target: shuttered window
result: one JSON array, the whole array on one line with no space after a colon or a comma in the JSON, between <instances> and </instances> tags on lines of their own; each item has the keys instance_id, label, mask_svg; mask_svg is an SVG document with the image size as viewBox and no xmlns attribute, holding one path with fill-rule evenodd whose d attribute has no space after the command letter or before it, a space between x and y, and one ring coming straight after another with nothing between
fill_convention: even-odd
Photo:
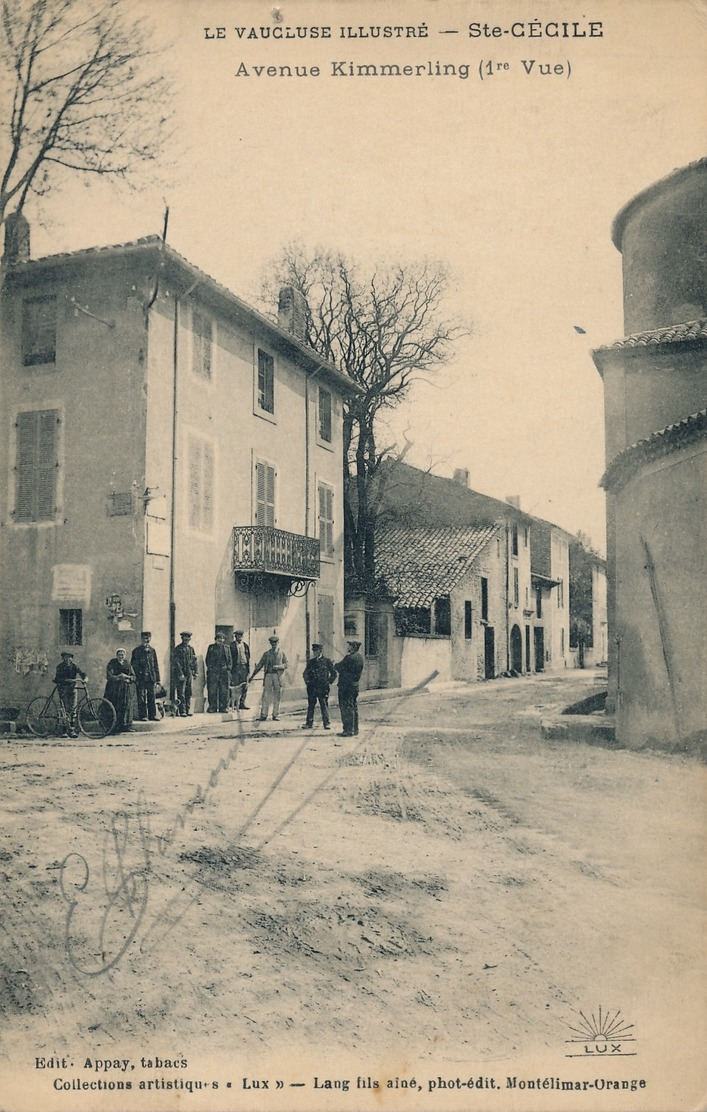
<instances>
[{"instance_id":1,"label":"shuttered window","mask_svg":"<svg viewBox=\"0 0 707 1112\"><path fill-rule=\"evenodd\" d=\"M59 412L55 410L29 411L18 414L16 425L17 435L15 521L25 523L52 520L56 513L58 462L58 442Z\"/></svg>"},{"instance_id":2,"label":"shuttered window","mask_svg":"<svg viewBox=\"0 0 707 1112\"><path fill-rule=\"evenodd\" d=\"M188 473L188 516L189 526L196 531L211 533L214 525L214 477L215 465L213 445L207 441L194 438L189 442Z\"/></svg>"},{"instance_id":3,"label":"shuttered window","mask_svg":"<svg viewBox=\"0 0 707 1112\"><path fill-rule=\"evenodd\" d=\"M275 505L276 472L274 467L263 461L256 461L256 524L260 526L274 527L276 522Z\"/></svg>"},{"instance_id":4,"label":"shuttered window","mask_svg":"<svg viewBox=\"0 0 707 1112\"><path fill-rule=\"evenodd\" d=\"M29 366L54 363L56 355L56 327L57 307L56 297L48 296L23 300L22 331L22 360L24 366Z\"/></svg>"},{"instance_id":5,"label":"shuttered window","mask_svg":"<svg viewBox=\"0 0 707 1112\"><path fill-rule=\"evenodd\" d=\"M272 356L259 348L258 353L258 405L259 409L270 414L274 414L274 360Z\"/></svg>"},{"instance_id":6,"label":"shuttered window","mask_svg":"<svg viewBox=\"0 0 707 1112\"><path fill-rule=\"evenodd\" d=\"M333 529L333 489L326 484L320 483L318 487L318 513L320 550L322 555L331 556L334 552Z\"/></svg>"},{"instance_id":7,"label":"shuttered window","mask_svg":"<svg viewBox=\"0 0 707 1112\"><path fill-rule=\"evenodd\" d=\"M203 379L210 380L212 373L212 320L198 309L193 309L192 314L193 349L193 359L192 363L194 374Z\"/></svg>"},{"instance_id":8,"label":"shuttered window","mask_svg":"<svg viewBox=\"0 0 707 1112\"><path fill-rule=\"evenodd\" d=\"M328 390L320 386L318 393L318 431L319 439L326 443L331 443L332 439L332 395Z\"/></svg>"}]
</instances>

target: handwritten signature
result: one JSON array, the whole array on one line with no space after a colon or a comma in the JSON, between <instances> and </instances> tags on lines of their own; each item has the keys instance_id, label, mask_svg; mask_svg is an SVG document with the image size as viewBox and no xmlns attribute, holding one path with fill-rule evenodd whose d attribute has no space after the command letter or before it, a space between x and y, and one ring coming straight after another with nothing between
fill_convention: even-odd
<instances>
[{"instance_id":1,"label":"handwritten signature","mask_svg":"<svg viewBox=\"0 0 707 1112\"><path fill-rule=\"evenodd\" d=\"M217 787L221 775L233 762L244 743L240 736L211 771L205 791L198 785L191 799L183 806L166 834L154 836L150 833L149 818L143 791L139 792L136 814L119 813L113 816L103 840L101 871L102 888L92 882L91 870L85 857L74 850L66 855L60 866L61 893L68 906L65 928L65 946L68 959L75 970L87 976L103 975L115 967L134 941L145 919L150 895L150 878L154 873L154 856L164 857L194 808L208 803ZM202 886L195 891L182 890L147 925L140 948L145 953L163 939L197 899Z\"/></svg>"}]
</instances>

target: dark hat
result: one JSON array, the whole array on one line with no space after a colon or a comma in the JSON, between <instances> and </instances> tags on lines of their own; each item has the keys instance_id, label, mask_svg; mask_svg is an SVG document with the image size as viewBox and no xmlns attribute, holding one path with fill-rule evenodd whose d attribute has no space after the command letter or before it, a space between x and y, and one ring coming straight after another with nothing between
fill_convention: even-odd
<instances>
[{"instance_id":1,"label":"dark hat","mask_svg":"<svg viewBox=\"0 0 707 1112\"><path fill-rule=\"evenodd\" d=\"M191 631L183 631L180 633L180 637L191 637L192 635Z\"/></svg>"},{"instance_id":2,"label":"dark hat","mask_svg":"<svg viewBox=\"0 0 707 1112\"><path fill-rule=\"evenodd\" d=\"M151 639L152 633L149 631L144 631L142 632L141 633L141 637L150 637Z\"/></svg>"},{"instance_id":3,"label":"dark hat","mask_svg":"<svg viewBox=\"0 0 707 1112\"><path fill-rule=\"evenodd\" d=\"M323 645L319 643L312 643L311 647L313 651L314 650L321 650L323 647Z\"/></svg>"},{"instance_id":4,"label":"dark hat","mask_svg":"<svg viewBox=\"0 0 707 1112\"><path fill-rule=\"evenodd\" d=\"M279 642L279 637L276 635L271 635L268 640L272 643Z\"/></svg>"},{"instance_id":5,"label":"dark hat","mask_svg":"<svg viewBox=\"0 0 707 1112\"><path fill-rule=\"evenodd\" d=\"M239 635L243 636L244 632L242 629L237 629L234 631L234 635L238 636Z\"/></svg>"},{"instance_id":6,"label":"dark hat","mask_svg":"<svg viewBox=\"0 0 707 1112\"><path fill-rule=\"evenodd\" d=\"M346 645L353 647L357 649L361 647L361 642L357 640L348 640Z\"/></svg>"},{"instance_id":7,"label":"dark hat","mask_svg":"<svg viewBox=\"0 0 707 1112\"><path fill-rule=\"evenodd\" d=\"M60 655L63 657L72 657L73 659L74 654L73 652L68 650L63 650Z\"/></svg>"},{"instance_id":8,"label":"dark hat","mask_svg":"<svg viewBox=\"0 0 707 1112\"><path fill-rule=\"evenodd\" d=\"M225 640L225 636L223 632L221 631L216 631L215 636L215 640Z\"/></svg>"}]
</instances>

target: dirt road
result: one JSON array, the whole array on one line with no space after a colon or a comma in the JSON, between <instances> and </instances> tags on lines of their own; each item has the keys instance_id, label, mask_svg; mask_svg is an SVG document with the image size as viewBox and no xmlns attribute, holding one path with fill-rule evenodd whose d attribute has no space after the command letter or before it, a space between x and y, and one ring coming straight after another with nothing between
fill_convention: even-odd
<instances>
[{"instance_id":1,"label":"dirt road","mask_svg":"<svg viewBox=\"0 0 707 1112\"><path fill-rule=\"evenodd\" d=\"M586 694L595 677L577 672L568 677L507 681L365 704L360 738L301 731L302 717L282 722L277 735L201 717L186 731L125 735L99 742L11 739L2 746L5 817L2 836L2 1108L198 1108L656 1109L696 1108L706 1079L699 1062L705 1030L704 919L705 768L691 759L545 740L539 731L542 714ZM593 1082L583 1096L559 1088L564 1079ZM99 1079L132 1088L85 1088Z\"/></svg>"}]
</instances>

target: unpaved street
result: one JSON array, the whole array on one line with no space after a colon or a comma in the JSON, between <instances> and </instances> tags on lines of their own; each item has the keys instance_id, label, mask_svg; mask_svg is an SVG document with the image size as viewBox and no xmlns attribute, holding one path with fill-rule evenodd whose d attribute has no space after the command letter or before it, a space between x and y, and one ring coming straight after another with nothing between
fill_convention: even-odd
<instances>
[{"instance_id":1,"label":"unpaved street","mask_svg":"<svg viewBox=\"0 0 707 1112\"><path fill-rule=\"evenodd\" d=\"M705 1029L704 919L705 768L692 758L617 750L541 737L541 717L596 688L591 672L434 691L363 704L359 739L301 730L302 717L287 716L276 736L253 725L196 717L187 730L138 733L97 742L16 738L2 741L5 818L2 836L2 1108L491 1108L679 1109L696 1107L706 1083L699 1056ZM644 1081L644 1087L572 1095L516 1083L544 1077ZM98 1077L132 1079L130 1092L70 1086ZM209 1089L139 1088L139 1082L200 1079ZM483 1082L469 1090L436 1087L444 1077ZM95 1071L95 1059L130 1064ZM251 1083L269 1078L268 1091Z\"/></svg>"}]
</instances>

